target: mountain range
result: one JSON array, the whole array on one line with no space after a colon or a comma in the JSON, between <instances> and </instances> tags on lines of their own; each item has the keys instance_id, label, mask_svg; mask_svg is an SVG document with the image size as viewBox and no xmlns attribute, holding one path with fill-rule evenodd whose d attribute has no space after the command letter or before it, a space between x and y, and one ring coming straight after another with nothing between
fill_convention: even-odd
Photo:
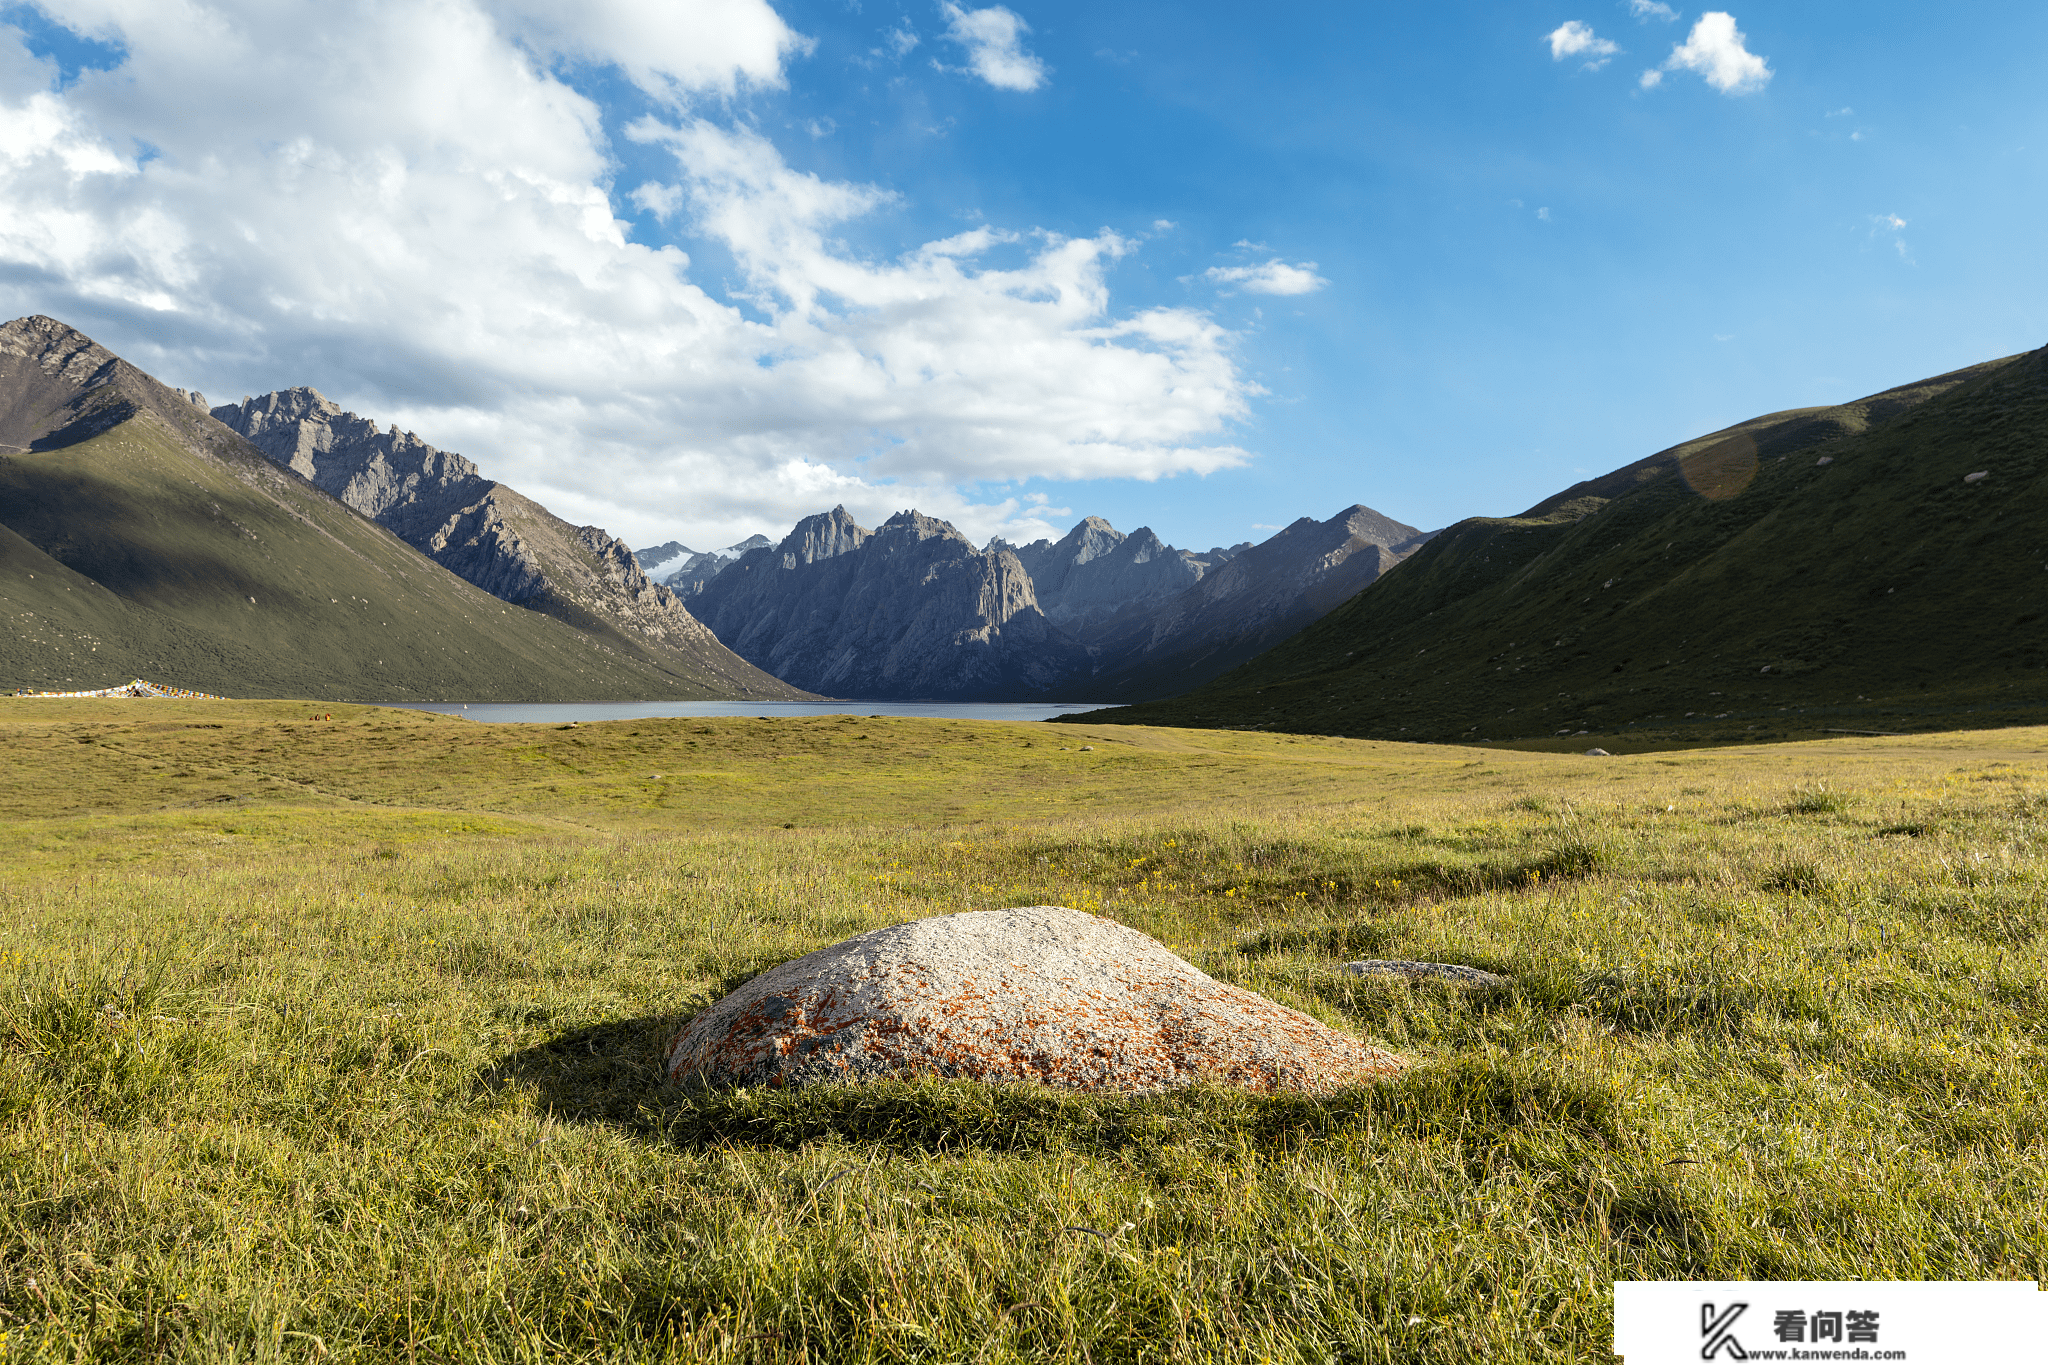
<instances>
[{"instance_id":1,"label":"mountain range","mask_svg":"<svg viewBox=\"0 0 2048 1365\"><path fill-rule=\"evenodd\" d=\"M696 594L708 580L752 549L770 547L773 543L765 536L757 534L728 547L702 552L693 551L679 542L672 541L636 552L636 557L650 577L686 600Z\"/></svg>"},{"instance_id":2,"label":"mountain range","mask_svg":"<svg viewBox=\"0 0 2048 1365\"><path fill-rule=\"evenodd\" d=\"M14 618L0 661L12 686L70 690L142 675L213 693L383 699L799 698L817 692L881 699L1113 699L1159 695L1207 679L1308 622L1421 543L1418 532L1356 506L1323 524L1305 519L1267 542L1190 553L1090 516L1057 541L977 547L950 525L909 510L870 532L841 509L806 519L776 546L761 536L705 553L674 542L635 553L598 527L570 525L462 456L352 412L303 386L209 407L202 395L162 384L58 321L35 316L0 327L0 489L0 611Z\"/></svg>"},{"instance_id":3,"label":"mountain range","mask_svg":"<svg viewBox=\"0 0 2048 1365\"><path fill-rule=\"evenodd\" d=\"M793 685L833 695L959 700L1120 699L1165 695L1214 677L1314 620L1428 540L1417 530L1355 505L1323 523L1305 518L1265 542L1196 554L1166 545L1147 527L1125 536L1100 518L1086 517L1062 538L1018 547L996 539L980 549L949 523L906 510L871 531L841 507L802 520L780 544L754 546L697 581L691 609L739 655ZM675 563L682 548L672 542L640 553L660 565Z\"/></svg>"},{"instance_id":4,"label":"mountain range","mask_svg":"<svg viewBox=\"0 0 2048 1365\"><path fill-rule=\"evenodd\" d=\"M1766 414L1682 443L1555 494L1513 518L1470 518L1443 531L1385 577L1275 648L1183 695L1088 717L1098 721L1286 730L1410 739L1554 740L1585 733L1654 731L1673 742L1985 724L2041 715L2047 654L2048 568L2039 530L2048 516L2048 347L1903 385L1849 403Z\"/></svg>"},{"instance_id":5,"label":"mountain range","mask_svg":"<svg viewBox=\"0 0 2048 1365\"><path fill-rule=\"evenodd\" d=\"M140 675L216 694L344 699L633 699L803 695L734 656L643 574L624 547L594 528L569 528L461 461L396 432L380 434L304 389L223 409L270 444L268 452L207 411L198 396L162 384L61 322L37 315L0 325L0 620L0 674L17 687L94 688Z\"/></svg>"},{"instance_id":6,"label":"mountain range","mask_svg":"<svg viewBox=\"0 0 2048 1365\"><path fill-rule=\"evenodd\" d=\"M0 679L38 689L96 688L137 676L221 694L388 700L799 698L815 692L878 699L1077 699L1137 703L1090 719L1439 740L1546 742L1633 730L1709 739L1765 737L1788 716L1827 715L1856 732L2043 714L2048 584L2036 530L2048 505L2048 348L1961 369L1844 404L1771 413L1687 441L1550 496L1516 517L1473 518L1428 535L1356 504L1321 522L1305 517L1264 542L1192 552L1089 516L1057 540L976 545L947 522L906 510L869 530L840 508L805 518L777 544L760 537L701 554L673 541L635 553L599 528L571 526L461 457L295 387L209 409L201 395L164 385L60 322L33 316L0 326Z\"/></svg>"}]
</instances>

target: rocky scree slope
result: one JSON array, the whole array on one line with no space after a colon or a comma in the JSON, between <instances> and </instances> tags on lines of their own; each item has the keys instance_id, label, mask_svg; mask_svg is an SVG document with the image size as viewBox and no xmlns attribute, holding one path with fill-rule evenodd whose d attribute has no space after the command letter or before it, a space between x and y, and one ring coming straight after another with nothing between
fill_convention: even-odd
<instances>
[{"instance_id":1,"label":"rocky scree slope","mask_svg":"<svg viewBox=\"0 0 2048 1365\"><path fill-rule=\"evenodd\" d=\"M2048 651L2048 582L2039 530L2048 518L2048 347L1894 388L1847 404L1768 414L1672 447L1555 495L1515 518L1474 518L1449 528L1382 580L1285 644L1193 693L1092 719L1420 739L1566 740L1577 733L1656 729L1666 742L1755 740L1800 725L1890 731L2038 720Z\"/></svg>"},{"instance_id":2,"label":"rocky scree slope","mask_svg":"<svg viewBox=\"0 0 2048 1365\"><path fill-rule=\"evenodd\" d=\"M97 687L139 676L226 695L378 700L453 698L492 700L611 699L702 696L706 690L548 617L510 607L431 561L386 529L270 459L180 391L169 388L61 322L37 315L0 325L0 620L0 685L58 689Z\"/></svg>"},{"instance_id":3,"label":"rocky scree slope","mask_svg":"<svg viewBox=\"0 0 2048 1365\"><path fill-rule=\"evenodd\" d=\"M213 408L212 416L250 441L267 456L388 528L439 564L500 599L562 620L710 695L740 698L794 698L802 693L733 655L688 611L674 592L652 581L626 545L594 526L573 527L513 489L484 477L472 461L344 410L311 388L300 386Z\"/></svg>"},{"instance_id":4,"label":"rocky scree slope","mask_svg":"<svg viewBox=\"0 0 2048 1365\"><path fill-rule=\"evenodd\" d=\"M702 620L744 658L778 677L810 691L850 697L962 700L1009 700L1041 696L1087 669L1086 649L1046 620L1018 557L1008 550L982 551L949 524L914 512L901 512L873 530L860 527L843 507L802 520L778 546L750 551L707 583L693 603Z\"/></svg>"}]
</instances>

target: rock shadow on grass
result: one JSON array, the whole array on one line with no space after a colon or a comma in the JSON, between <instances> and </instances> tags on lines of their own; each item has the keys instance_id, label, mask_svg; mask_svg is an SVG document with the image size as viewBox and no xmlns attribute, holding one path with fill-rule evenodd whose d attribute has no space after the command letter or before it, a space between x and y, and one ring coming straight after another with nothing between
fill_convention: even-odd
<instances>
[{"instance_id":1,"label":"rock shadow on grass","mask_svg":"<svg viewBox=\"0 0 2048 1365\"><path fill-rule=\"evenodd\" d=\"M660 1104L666 1089L665 1046L691 1014L659 1014L579 1028L505 1056L478 1077L483 1088L500 1093L516 1087L532 1088L537 1108L555 1118L573 1122L602 1123L643 1132L648 1126L645 1110Z\"/></svg>"}]
</instances>

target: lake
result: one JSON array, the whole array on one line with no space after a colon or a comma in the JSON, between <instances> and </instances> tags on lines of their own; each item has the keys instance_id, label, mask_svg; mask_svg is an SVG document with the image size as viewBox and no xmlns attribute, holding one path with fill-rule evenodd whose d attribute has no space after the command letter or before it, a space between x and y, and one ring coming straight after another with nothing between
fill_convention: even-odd
<instances>
[{"instance_id":1,"label":"lake","mask_svg":"<svg viewBox=\"0 0 2048 1365\"><path fill-rule=\"evenodd\" d=\"M1083 702L1047 703L970 703L847 701L802 702L734 701L673 702L652 701L615 703L386 703L397 708L436 712L488 723L557 723L654 718L755 717L759 718L834 715L888 716L1006 721L1044 721L1060 715L1097 709L1107 704Z\"/></svg>"}]
</instances>

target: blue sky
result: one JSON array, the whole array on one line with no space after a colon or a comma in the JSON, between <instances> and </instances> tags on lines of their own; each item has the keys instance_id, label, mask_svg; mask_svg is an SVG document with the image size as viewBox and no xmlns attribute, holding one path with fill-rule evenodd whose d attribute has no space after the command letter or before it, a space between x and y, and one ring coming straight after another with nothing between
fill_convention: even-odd
<instances>
[{"instance_id":1,"label":"blue sky","mask_svg":"<svg viewBox=\"0 0 2048 1365\"><path fill-rule=\"evenodd\" d=\"M140 2L16 6L0 96L18 132L1 148L0 279L12 311L60 315L169 380L225 398L299 382L465 454L564 513L641 542L724 543L842 501L868 521L915 504L981 536L1056 533L1089 512L1202 549L1361 501L1420 527L1517 511L1573 481L1764 410L1830 402L2048 342L2042 254L2048 8L1994 3L1950 23L1902 5L1802 4L1710 11L1631 5L852 4L703 0L664 7L443 1L419 7L210 4L181 22L224 41L190 42ZM324 23L328 72L301 70L292 51ZM209 78L249 88L192 98Z\"/></svg>"}]
</instances>

